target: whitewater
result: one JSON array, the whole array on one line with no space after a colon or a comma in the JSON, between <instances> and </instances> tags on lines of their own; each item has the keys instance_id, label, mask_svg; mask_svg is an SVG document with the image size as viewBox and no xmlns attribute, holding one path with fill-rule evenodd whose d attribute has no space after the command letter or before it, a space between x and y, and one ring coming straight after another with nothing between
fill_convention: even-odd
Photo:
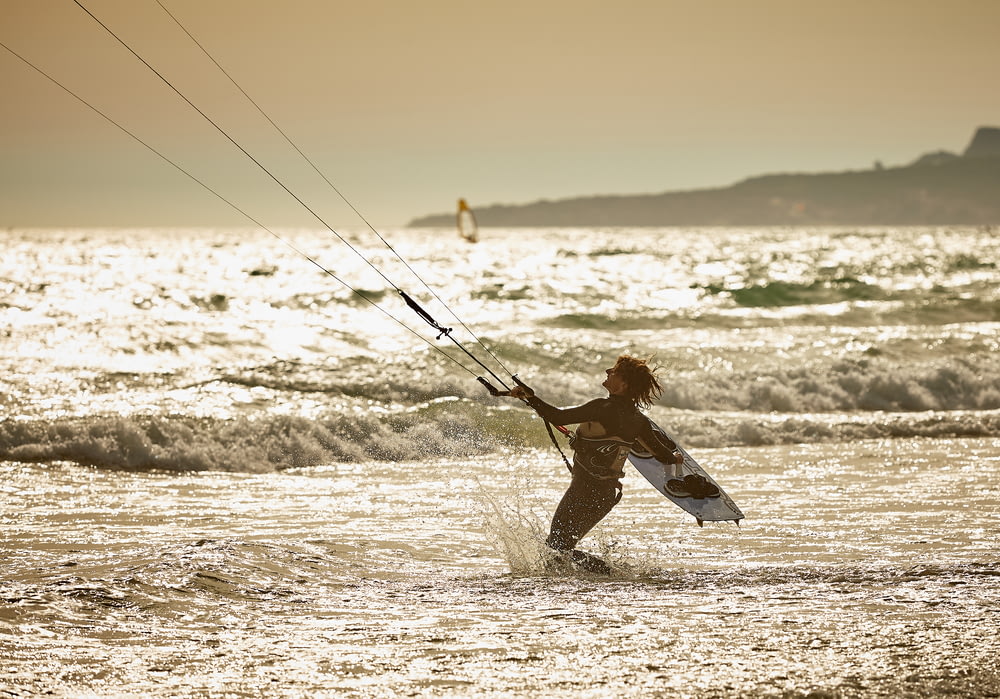
<instances>
[{"instance_id":1,"label":"whitewater","mask_svg":"<svg viewBox=\"0 0 1000 699\"><path fill-rule=\"evenodd\" d=\"M441 228L380 231L407 265L367 229L339 231L360 255L327 231L282 229L279 236L332 270L348 289L269 233L250 229L12 229L0 234L0 689L8 696L328 696L709 697L1000 696L1000 270L1000 239L995 228L933 227L483 229L474 245ZM475 379L484 372L416 316L376 269L418 300L505 381L514 372L551 403L570 406L601 395L602 372L623 352L649 357L661 367L665 392L648 414L673 434L724 487L747 515L742 524L697 524L630 471L621 504L580 546L609 560L612 576L595 576L554 563L541 543L568 475L538 418L522 403L490 396Z\"/></svg>"}]
</instances>

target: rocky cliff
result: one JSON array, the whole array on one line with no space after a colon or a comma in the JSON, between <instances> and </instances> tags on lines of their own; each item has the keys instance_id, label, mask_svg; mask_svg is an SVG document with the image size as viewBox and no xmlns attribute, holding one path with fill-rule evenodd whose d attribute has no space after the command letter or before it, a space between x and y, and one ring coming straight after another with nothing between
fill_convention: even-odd
<instances>
[{"instance_id":1,"label":"rocky cliff","mask_svg":"<svg viewBox=\"0 0 1000 699\"><path fill-rule=\"evenodd\" d=\"M990 127L980 127L976 132L970 144L963 154L963 157L996 157L1000 156L1000 128Z\"/></svg>"}]
</instances>

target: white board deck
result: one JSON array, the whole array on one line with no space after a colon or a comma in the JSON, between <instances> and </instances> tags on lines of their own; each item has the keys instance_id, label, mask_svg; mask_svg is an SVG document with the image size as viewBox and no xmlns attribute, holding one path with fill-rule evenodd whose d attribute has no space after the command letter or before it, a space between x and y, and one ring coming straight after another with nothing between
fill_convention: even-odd
<instances>
[{"instance_id":1,"label":"white board deck","mask_svg":"<svg viewBox=\"0 0 1000 699\"><path fill-rule=\"evenodd\" d=\"M664 464L648 453L633 450L627 458L653 487L682 509L694 516L700 525L707 521L740 521L745 515L720 485L678 444L678 449L684 457L683 464ZM689 474L701 475L719 488L720 497L697 499L692 497L678 498L666 492L665 485L668 479L679 478ZM651 421L653 428L676 443L668 433Z\"/></svg>"}]
</instances>

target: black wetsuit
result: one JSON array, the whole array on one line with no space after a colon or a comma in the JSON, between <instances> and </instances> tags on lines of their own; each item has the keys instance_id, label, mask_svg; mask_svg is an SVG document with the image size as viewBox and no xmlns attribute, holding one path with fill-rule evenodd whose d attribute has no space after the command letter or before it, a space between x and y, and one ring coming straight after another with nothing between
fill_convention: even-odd
<instances>
[{"instance_id":1,"label":"black wetsuit","mask_svg":"<svg viewBox=\"0 0 1000 699\"><path fill-rule=\"evenodd\" d=\"M542 418L555 425L598 423L606 434L597 436L576 436L570 441L574 451L571 483L554 512L547 544L558 551L570 551L602 519L611 511L621 498L621 479L624 474L623 465L629 451L640 440L656 457L666 462L673 461L672 453L676 445L657 436L648 420L627 397L612 395L607 398L593 400L583 405L569 408L557 408L534 396L526 400Z\"/></svg>"}]
</instances>

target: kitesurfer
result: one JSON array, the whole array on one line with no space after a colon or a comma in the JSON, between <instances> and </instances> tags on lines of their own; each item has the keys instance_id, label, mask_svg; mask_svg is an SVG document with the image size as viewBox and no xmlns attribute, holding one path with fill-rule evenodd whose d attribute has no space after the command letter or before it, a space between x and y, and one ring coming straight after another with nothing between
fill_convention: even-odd
<instances>
[{"instance_id":1,"label":"kitesurfer","mask_svg":"<svg viewBox=\"0 0 1000 699\"><path fill-rule=\"evenodd\" d=\"M683 463L683 457L672 440L654 432L648 419L639 410L648 407L663 393L655 369L642 359L623 354L606 373L602 386L608 391L608 397L595 399L577 407L557 408L537 397L531 389L521 384L510 390L510 396L524 400L545 420L555 425L579 425L570 442L573 451L572 480L555 511L546 544L557 551L569 552L577 563L594 558L574 550L577 543L614 508L621 498L624 461L637 442L660 461L669 464Z\"/></svg>"}]
</instances>

